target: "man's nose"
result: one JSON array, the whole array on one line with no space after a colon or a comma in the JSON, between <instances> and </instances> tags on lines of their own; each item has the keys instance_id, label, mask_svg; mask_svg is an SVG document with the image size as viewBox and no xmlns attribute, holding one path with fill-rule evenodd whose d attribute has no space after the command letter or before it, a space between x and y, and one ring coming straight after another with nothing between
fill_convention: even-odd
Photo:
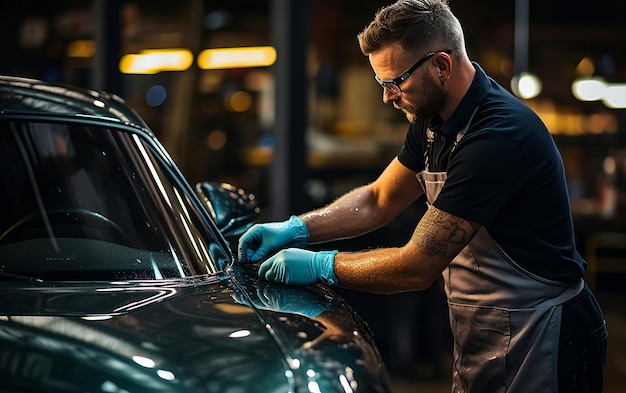
<instances>
[{"instance_id":1,"label":"man's nose","mask_svg":"<svg viewBox=\"0 0 626 393\"><path fill-rule=\"evenodd\" d=\"M388 104L393 102L397 100L400 96L392 93L390 92L386 89L382 89L383 91L383 95L382 99L385 104Z\"/></svg>"}]
</instances>

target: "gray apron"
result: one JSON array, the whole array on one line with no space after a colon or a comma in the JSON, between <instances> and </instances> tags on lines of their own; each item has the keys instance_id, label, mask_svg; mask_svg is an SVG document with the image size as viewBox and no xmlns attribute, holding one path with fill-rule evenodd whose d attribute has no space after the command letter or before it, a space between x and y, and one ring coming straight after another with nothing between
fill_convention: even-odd
<instances>
[{"instance_id":1,"label":"gray apron","mask_svg":"<svg viewBox=\"0 0 626 393\"><path fill-rule=\"evenodd\" d=\"M583 289L583 280L574 285L544 279L522 268L505 253L485 229L481 228L472 240L447 267L442 273L449 309L450 324L454 339L454 355L452 385L452 393L488 393L497 392L520 393L558 393L557 368L561 313L561 304L577 295ZM428 172L428 148L425 157L425 170L416 175L423 188L429 203L433 203L443 187L447 177L445 172ZM471 120L458 134L453 149L469 127ZM427 139L432 142L432 131L428 130Z\"/></svg>"}]
</instances>

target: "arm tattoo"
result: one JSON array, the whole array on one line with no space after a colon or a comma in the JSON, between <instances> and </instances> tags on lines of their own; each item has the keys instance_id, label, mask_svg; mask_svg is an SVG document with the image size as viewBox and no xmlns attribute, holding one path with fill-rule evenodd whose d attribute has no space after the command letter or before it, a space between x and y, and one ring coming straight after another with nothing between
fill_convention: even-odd
<instances>
[{"instance_id":1,"label":"arm tattoo","mask_svg":"<svg viewBox=\"0 0 626 393\"><path fill-rule=\"evenodd\" d=\"M413 242L418 246L426 251L429 255L445 257L449 251L454 253L458 252L458 246L463 246L471 239L472 233L468 233L468 226L465 220L448 214L437 209L430 207L418 225L413 236ZM453 250L448 250L448 245L456 245Z\"/></svg>"}]
</instances>

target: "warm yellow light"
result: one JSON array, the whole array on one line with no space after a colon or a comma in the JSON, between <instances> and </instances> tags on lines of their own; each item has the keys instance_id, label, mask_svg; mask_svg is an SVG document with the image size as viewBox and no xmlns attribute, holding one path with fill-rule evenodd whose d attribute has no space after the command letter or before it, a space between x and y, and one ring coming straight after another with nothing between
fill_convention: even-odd
<instances>
[{"instance_id":1,"label":"warm yellow light","mask_svg":"<svg viewBox=\"0 0 626 393\"><path fill-rule=\"evenodd\" d=\"M71 58L90 58L94 55L95 51L95 44L93 40L75 40L68 45L67 52L67 56Z\"/></svg>"},{"instance_id":2,"label":"warm yellow light","mask_svg":"<svg viewBox=\"0 0 626 393\"><path fill-rule=\"evenodd\" d=\"M238 112L244 112L251 108L252 103L252 99L251 95L247 92L243 91L237 91L230 95L227 102L228 106L231 111Z\"/></svg>"},{"instance_id":3,"label":"warm yellow light","mask_svg":"<svg viewBox=\"0 0 626 393\"><path fill-rule=\"evenodd\" d=\"M248 68L251 67L264 67L273 65L275 63L277 56L275 48L268 46L261 46L259 47L223 48L219 49L208 49L201 52L198 57L197 61L199 68L204 69Z\"/></svg>"},{"instance_id":4,"label":"warm yellow light","mask_svg":"<svg viewBox=\"0 0 626 393\"><path fill-rule=\"evenodd\" d=\"M119 64L120 72L128 74L153 74L164 71L183 71L189 68L193 62L193 55L188 49L155 49L153 50L144 50L137 54L128 54L122 57Z\"/></svg>"},{"instance_id":5,"label":"warm yellow light","mask_svg":"<svg viewBox=\"0 0 626 393\"><path fill-rule=\"evenodd\" d=\"M224 148L227 142L228 138L226 134L223 130L217 129L211 132L210 132L206 139L206 143L208 148L214 151L218 151Z\"/></svg>"},{"instance_id":6,"label":"warm yellow light","mask_svg":"<svg viewBox=\"0 0 626 393\"><path fill-rule=\"evenodd\" d=\"M586 77L590 77L595 71L595 67L593 63L588 57L584 57L579 63L576 68L576 73L581 76Z\"/></svg>"}]
</instances>

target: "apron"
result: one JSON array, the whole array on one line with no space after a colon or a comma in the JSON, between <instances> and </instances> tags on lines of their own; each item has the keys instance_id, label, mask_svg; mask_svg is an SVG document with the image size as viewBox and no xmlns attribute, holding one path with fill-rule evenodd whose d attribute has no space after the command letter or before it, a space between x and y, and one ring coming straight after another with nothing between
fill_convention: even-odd
<instances>
[{"instance_id":1,"label":"apron","mask_svg":"<svg viewBox=\"0 0 626 393\"><path fill-rule=\"evenodd\" d=\"M485 229L481 228L472 240L446 268L442 273L449 309L449 319L454 341L454 354L452 384L452 393L488 393L497 392L520 393L558 393L557 369L561 314L561 304L577 295L583 288L583 280L573 285L545 279L525 270L508 256ZM416 175L431 205L443 187L447 177L446 172L429 172L428 167L428 147L425 152L425 170ZM476 111L465 126L458 134L452 150L466 132ZM432 144L433 134L429 129L427 135L428 146Z\"/></svg>"}]
</instances>

